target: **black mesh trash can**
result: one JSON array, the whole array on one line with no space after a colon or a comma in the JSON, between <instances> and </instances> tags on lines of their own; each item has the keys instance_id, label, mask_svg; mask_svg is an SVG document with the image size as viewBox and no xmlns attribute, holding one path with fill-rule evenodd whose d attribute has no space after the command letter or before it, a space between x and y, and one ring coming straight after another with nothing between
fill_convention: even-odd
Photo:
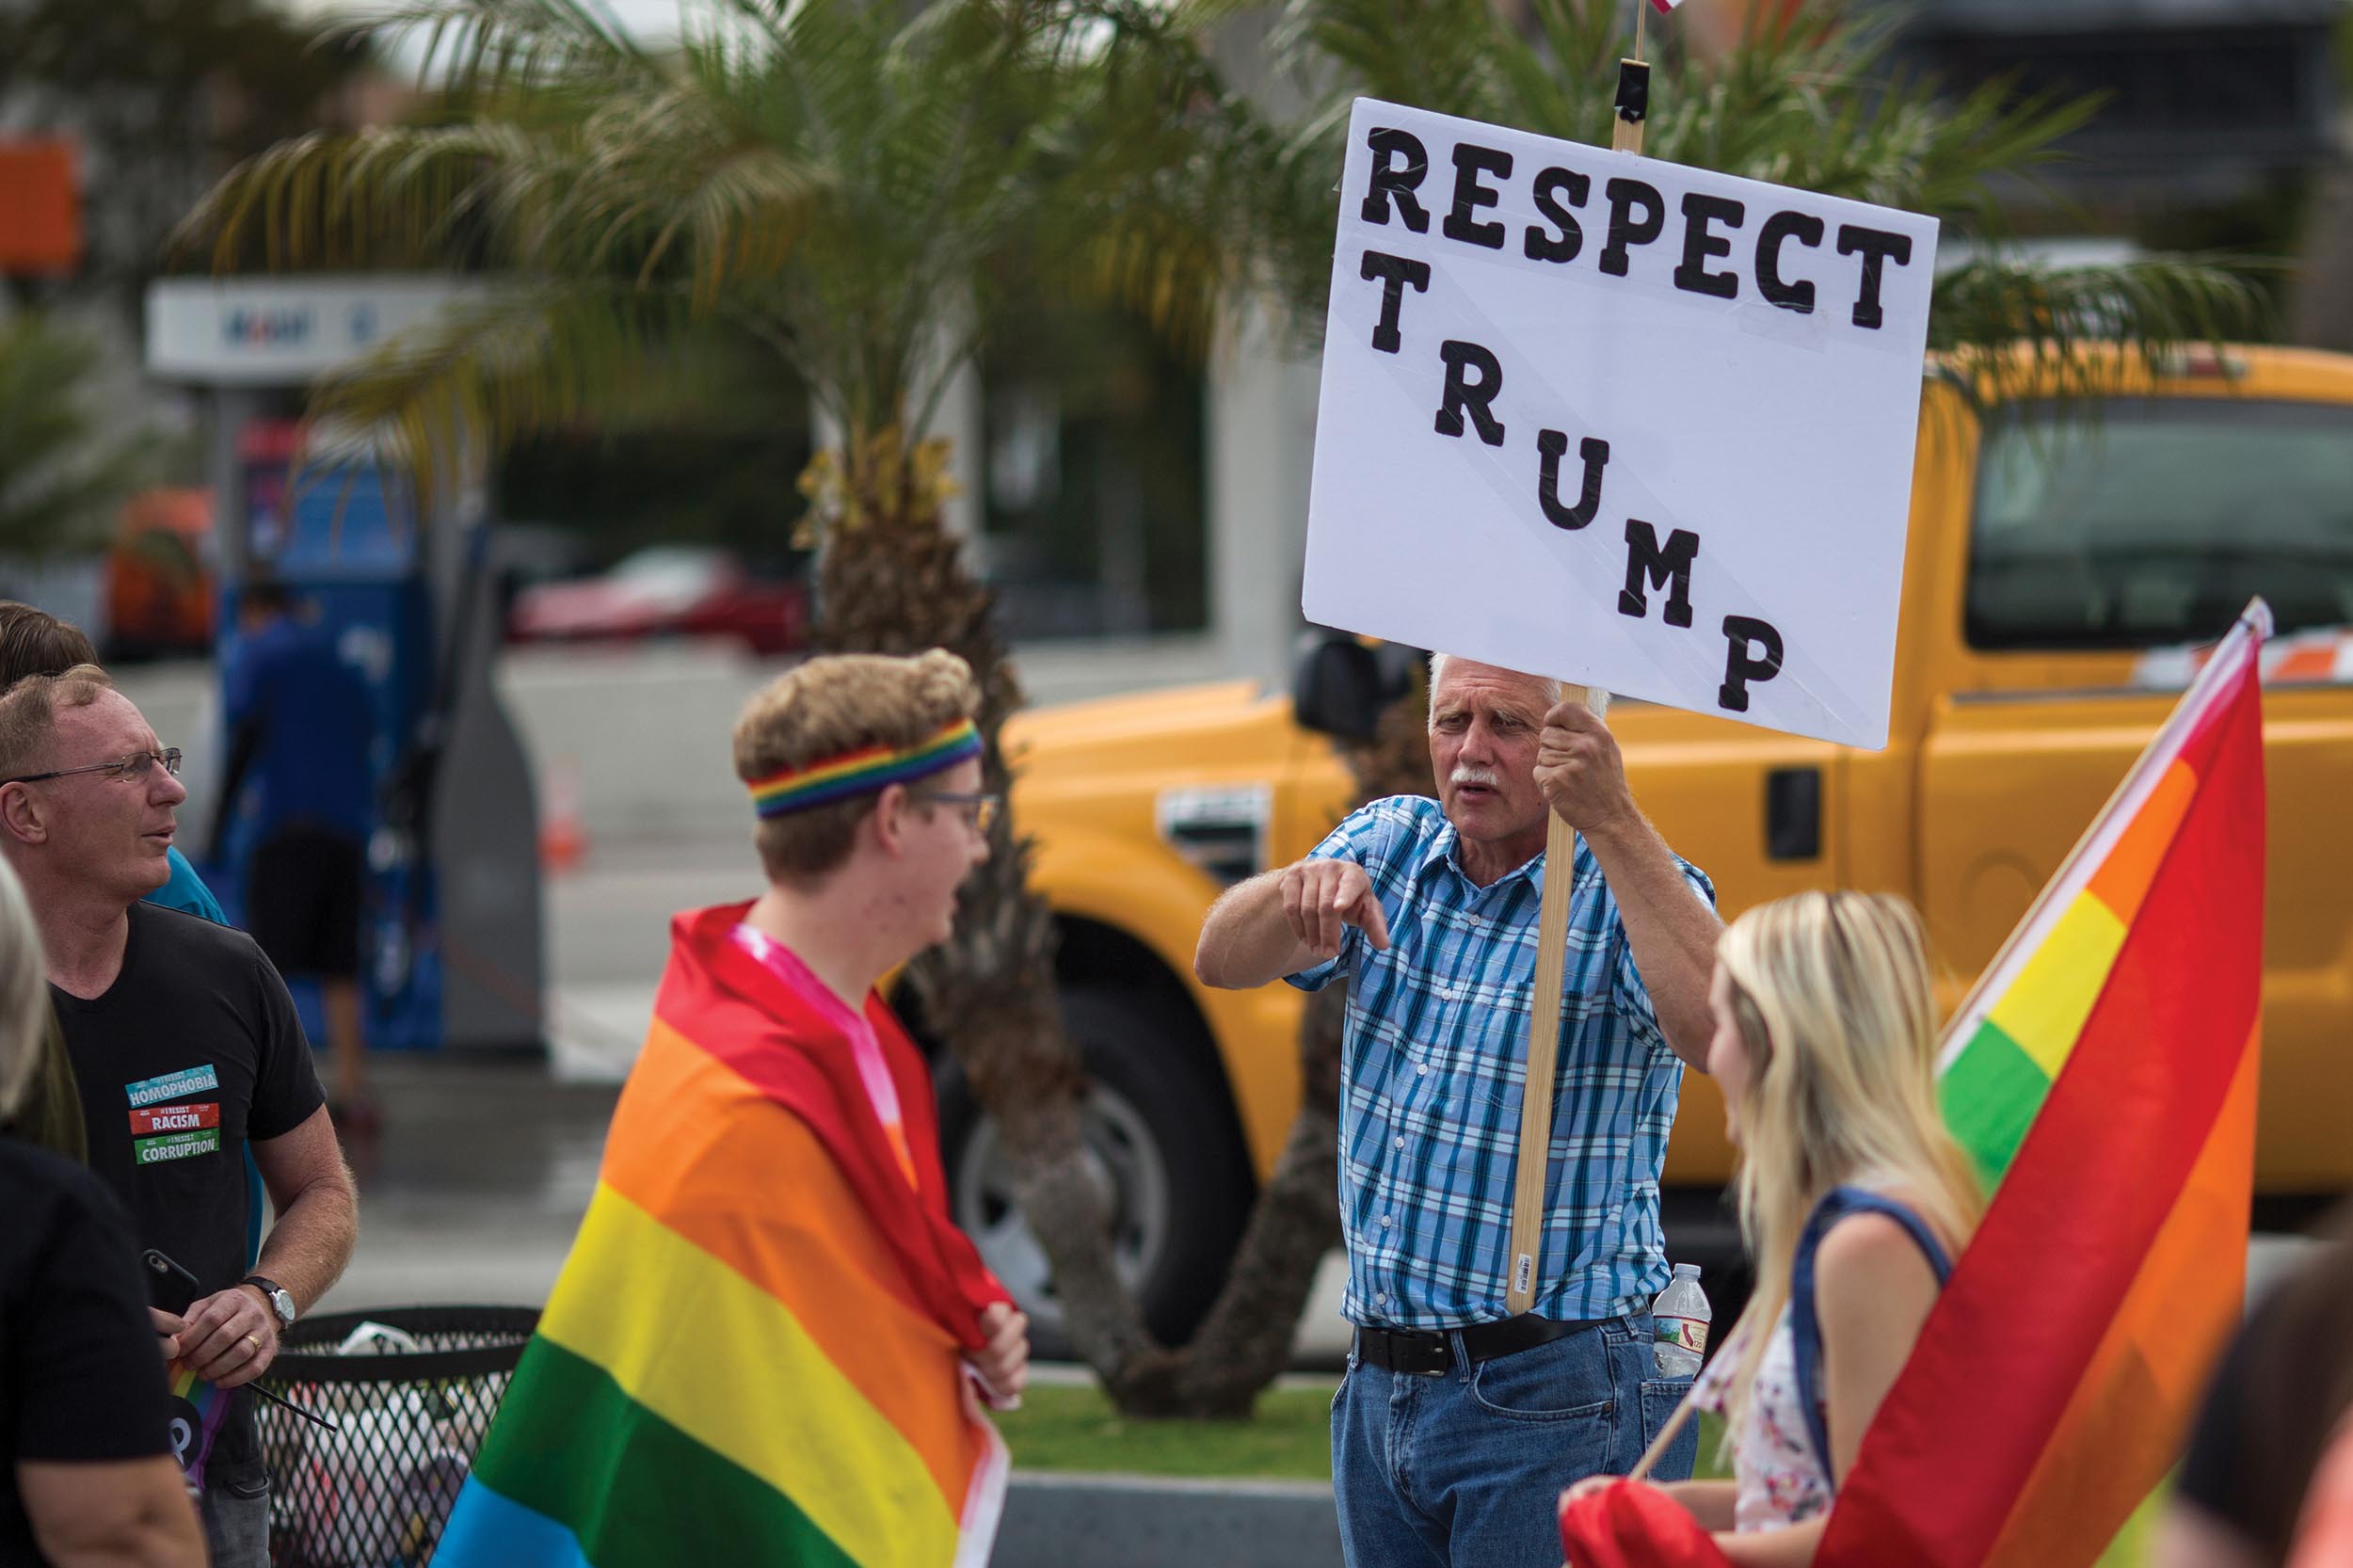
<instances>
[{"instance_id":1,"label":"black mesh trash can","mask_svg":"<svg viewBox=\"0 0 2353 1568\"><path fill-rule=\"evenodd\" d=\"M533 1307L439 1306L323 1314L294 1324L264 1384L271 1391L335 1421L332 1432L268 1400L256 1401L263 1450L272 1477L271 1549L275 1568L414 1568L430 1560L440 1532L539 1315Z\"/></svg>"}]
</instances>

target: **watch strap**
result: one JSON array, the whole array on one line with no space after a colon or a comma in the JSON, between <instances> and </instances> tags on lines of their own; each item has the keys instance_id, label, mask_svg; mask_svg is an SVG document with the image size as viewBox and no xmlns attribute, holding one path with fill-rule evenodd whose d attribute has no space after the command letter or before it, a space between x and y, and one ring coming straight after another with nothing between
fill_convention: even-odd
<instances>
[{"instance_id":1,"label":"watch strap","mask_svg":"<svg viewBox=\"0 0 2353 1568\"><path fill-rule=\"evenodd\" d=\"M290 1326L293 1320L287 1309L292 1306L292 1295L275 1281L257 1273L251 1273L237 1282L242 1285L252 1285L262 1291L281 1327ZM285 1304L280 1306L281 1297Z\"/></svg>"}]
</instances>

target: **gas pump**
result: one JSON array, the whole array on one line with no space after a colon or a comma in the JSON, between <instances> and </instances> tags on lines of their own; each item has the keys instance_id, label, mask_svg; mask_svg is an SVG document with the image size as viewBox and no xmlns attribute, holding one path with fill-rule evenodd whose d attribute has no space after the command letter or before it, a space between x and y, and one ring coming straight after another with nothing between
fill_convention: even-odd
<instances>
[{"instance_id":1,"label":"gas pump","mask_svg":"<svg viewBox=\"0 0 2353 1568\"><path fill-rule=\"evenodd\" d=\"M499 637L483 486L456 460L438 465L456 476L435 494L418 495L399 466L360 449L304 454L292 418L310 381L453 298L456 287L445 280L356 277L345 280L162 280L151 286L147 302L149 373L196 389L202 407L222 580L220 668L234 652L236 603L244 585L266 572L312 607L339 657L360 676L369 695L375 822L367 845L362 986L366 1039L372 1048L542 1047L543 940L536 800L524 752L489 680ZM232 815L226 843L206 846L232 893L252 841L253 824Z\"/></svg>"}]
</instances>

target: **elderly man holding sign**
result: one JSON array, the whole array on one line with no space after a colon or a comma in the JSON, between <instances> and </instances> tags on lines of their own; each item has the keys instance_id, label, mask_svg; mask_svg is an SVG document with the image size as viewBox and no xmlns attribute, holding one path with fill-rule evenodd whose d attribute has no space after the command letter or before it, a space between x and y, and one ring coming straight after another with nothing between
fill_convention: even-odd
<instances>
[{"instance_id":1,"label":"elderly man holding sign","mask_svg":"<svg viewBox=\"0 0 2353 1568\"><path fill-rule=\"evenodd\" d=\"M1343 976L1353 982L1344 1048L1339 1193L1351 1270L1345 1309L1357 1330L1333 1417L1334 1472L1344 1545L1353 1567L1428 1562L1493 1568L1560 1561L1551 1491L1566 1479L1628 1468L1687 1387L1656 1374L1648 1306L1669 1279L1658 1216L1658 1178L1685 1063L1703 1063L1710 1031L1705 999L1718 925L1708 879L1672 853L1635 805L1597 692L1441 655L1433 661L1430 731L1438 797L1385 798L1351 814L1302 862L1243 882L1220 901L1204 922L1195 968L1208 984L1247 988L1280 977L1311 991ZM1545 881L1552 870L1573 878L1557 954L1562 978L1548 1137L1530 1139L1527 1170L1541 1173L1541 1205L1515 1206ZM1576 831L1567 863L1546 851L1554 817ZM1661 1469L1688 1474L1691 1438Z\"/></svg>"},{"instance_id":2,"label":"elderly man holding sign","mask_svg":"<svg viewBox=\"0 0 2353 1568\"><path fill-rule=\"evenodd\" d=\"M1431 735L1440 797L1380 800L1346 819L1304 863L1237 887L1207 920L1195 968L1212 984L1352 983L1343 1062L1340 1183L1355 1340L1334 1416L1334 1464L1343 1538L1352 1563L1557 1564L1561 1549L1543 1494L1555 1478L1630 1467L1687 1386L1655 1375L1648 1305L1668 1279L1657 1190L1685 1063L1702 1064L1717 920L1707 879L1673 855L1637 810L1596 695L1511 671L1546 671L1674 706L1847 744L1885 744L1936 224L1912 215L1361 98L1351 111L1320 392L1301 609L1310 625L1478 657L1433 663ZM1689 1436L1669 1445L1661 1473L1688 1472Z\"/></svg>"}]
</instances>

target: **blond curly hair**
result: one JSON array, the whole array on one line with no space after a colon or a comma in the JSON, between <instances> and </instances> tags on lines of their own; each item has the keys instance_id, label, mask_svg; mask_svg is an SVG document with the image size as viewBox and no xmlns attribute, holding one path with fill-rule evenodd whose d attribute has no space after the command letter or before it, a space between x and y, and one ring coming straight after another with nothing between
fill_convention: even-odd
<instances>
[{"instance_id":1,"label":"blond curly hair","mask_svg":"<svg viewBox=\"0 0 2353 1568\"><path fill-rule=\"evenodd\" d=\"M736 776L746 785L871 746L909 749L978 711L981 694L966 661L936 648L912 657L853 654L813 658L776 679L750 699L733 728ZM760 821L753 838L770 881L805 888L821 881L848 860L857 827L875 807L876 792Z\"/></svg>"}]
</instances>

